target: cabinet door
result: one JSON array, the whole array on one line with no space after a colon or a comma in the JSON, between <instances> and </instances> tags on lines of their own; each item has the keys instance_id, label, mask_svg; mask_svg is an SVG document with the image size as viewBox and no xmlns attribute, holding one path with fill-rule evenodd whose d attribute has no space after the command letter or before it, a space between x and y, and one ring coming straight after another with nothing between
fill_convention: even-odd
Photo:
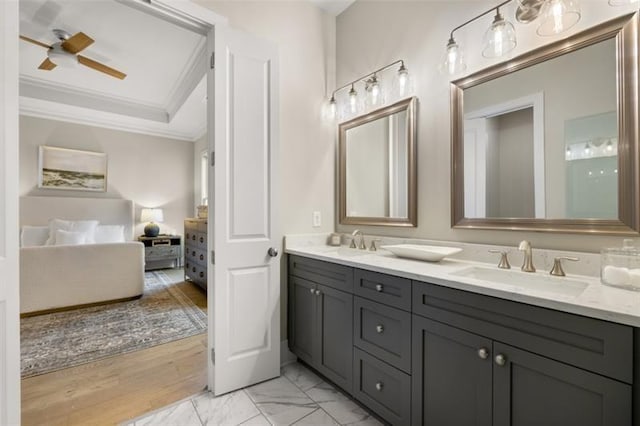
<instances>
[{"instance_id":1,"label":"cabinet door","mask_svg":"<svg viewBox=\"0 0 640 426\"><path fill-rule=\"evenodd\" d=\"M632 404L631 400L632 392L631 386L611 379L503 344L494 342L494 426L564 426L569 425L592 426L627 426L631 424ZM505 362L498 363L495 357L500 354Z\"/></svg>"},{"instance_id":2,"label":"cabinet door","mask_svg":"<svg viewBox=\"0 0 640 426\"><path fill-rule=\"evenodd\" d=\"M289 276L289 332L290 348L294 354L304 361L312 365L314 364L314 354L318 352L319 344L316 337L317 330L316 323L316 304L317 296L315 295L316 285L311 282L297 277Z\"/></svg>"},{"instance_id":3,"label":"cabinet door","mask_svg":"<svg viewBox=\"0 0 640 426\"><path fill-rule=\"evenodd\" d=\"M490 426L492 422L492 381L491 340L474 334L414 315L413 319L412 362L412 425L480 426Z\"/></svg>"},{"instance_id":4,"label":"cabinet door","mask_svg":"<svg viewBox=\"0 0 640 426\"><path fill-rule=\"evenodd\" d=\"M315 366L323 374L344 390L351 393L352 389L353 351L353 295L318 284L319 295L317 302L317 320L318 329L317 333L320 343L320 350L317 357Z\"/></svg>"}]
</instances>

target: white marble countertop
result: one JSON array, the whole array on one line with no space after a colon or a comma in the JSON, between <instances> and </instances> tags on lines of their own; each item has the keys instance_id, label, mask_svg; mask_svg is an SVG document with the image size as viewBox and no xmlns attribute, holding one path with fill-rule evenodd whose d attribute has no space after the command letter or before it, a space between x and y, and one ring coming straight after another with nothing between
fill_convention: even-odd
<instances>
[{"instance_id":1,"label":"white marble countertop","mask_svg":"<svg viewBox=\"0 0 640 426\"><path fill-rule=\"evenodd\" d=\"M552 277L545 271L539 271L534 274L539 278L559 286L568 285L563 280L581 281L587 284L586 289L576 296L561 295L554 292L537 289L532 285L520 286L514 281L513 285L454 275L465 269L475 266L498 269L494 264L449 258L437 263L400 258L383 249L373 252L347 249L344 245L340 250L317 242L313 243L308 241L304 244L296 244L292 242L286 244L286 253L297 255L425 282L543 307L633 326L640 327L640 292L636 292L602 285L597 277L568 274L567 277ZM508 272L516 276L520 274L531 277L532 273L521 272L516 266Z\"/></svg>"}]
</instances>

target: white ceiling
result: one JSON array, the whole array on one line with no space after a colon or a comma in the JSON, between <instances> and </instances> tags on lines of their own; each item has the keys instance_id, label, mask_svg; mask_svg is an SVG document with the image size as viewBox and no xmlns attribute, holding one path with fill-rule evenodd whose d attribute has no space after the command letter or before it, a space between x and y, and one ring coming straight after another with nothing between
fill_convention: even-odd
<instances>
[{"instance_id":1,"label":"white ceiling","mask_svg":"<svg viewBox=\"0 0 640 426\"><path fill-rule=\"evenodd\" d=\"M314 4L322 9L335 16L339 15L356 1L354 0L309 0Z\"/></svg>"},{"instance_id":2,"label":"white ceiling","mask_svg":"<svg viewBox=\"0 0 640 426\"><path fill-rule=\"evenodd\" d=\"M58 67L51 71L38 70L38 66L46 57L46 49L20 40L20 78L21 112L25 114L117 128L120 121L123 129L183 139L195 140L206 130L206 84L203 78L206 70L205 37L113 0L84 1L72 0L25 0L20 2L20 34L50 44L57 41L50 29L61 28L72 34L81 30L96 41L80 54L128 74L123 81L80 65L74 68Z\"/></svg>"}]
</instances>

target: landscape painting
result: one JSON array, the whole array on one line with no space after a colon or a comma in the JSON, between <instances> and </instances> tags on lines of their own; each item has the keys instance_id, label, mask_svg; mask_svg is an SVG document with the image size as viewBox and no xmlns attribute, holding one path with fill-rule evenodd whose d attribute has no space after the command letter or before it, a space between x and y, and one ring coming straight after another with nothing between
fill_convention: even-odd
<instances>
[{"instance_id":1,"label":"landscape painting","mask_svg":"<svg viewBox=\"0 0 640 426\"><path fill-rule=\"evenodd\" d=\"M107 155L103 153L92 152L46 146L39 146L39 167L38 188L91 191L106 191L107 179Z\"/></svg>"}]
</instances>

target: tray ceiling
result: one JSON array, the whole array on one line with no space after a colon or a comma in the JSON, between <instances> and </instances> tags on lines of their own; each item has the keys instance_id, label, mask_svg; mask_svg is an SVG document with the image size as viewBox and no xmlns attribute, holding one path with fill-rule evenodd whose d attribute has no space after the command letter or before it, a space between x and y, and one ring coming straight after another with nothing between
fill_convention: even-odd
<instances>
[{"instance_id":1,"label":"tray ceiling","mask_svg":"<svg viewBox=\"0 0 640 426\"><path fill-rule=\"evenodd\" d=\"M194 140L201 136L206 126L206 84L203 78L206 71L206 40L204 36L175 25L113 0L80 1L76 0L28 0L20 2L20 34L48 44L57 41L51 30L58 27L72 34L82 31L96 41L81 54L128 74L122 81L80 65L72 68L58 67L50 71L39 70L38 66L46 56L47 49L20 40L19 52L21 109L22 114L84 122L98 126L102 116L107 127L118 127L119 116L127 130L156 128L155 134Z\"/></svg>"}]
</instances>

